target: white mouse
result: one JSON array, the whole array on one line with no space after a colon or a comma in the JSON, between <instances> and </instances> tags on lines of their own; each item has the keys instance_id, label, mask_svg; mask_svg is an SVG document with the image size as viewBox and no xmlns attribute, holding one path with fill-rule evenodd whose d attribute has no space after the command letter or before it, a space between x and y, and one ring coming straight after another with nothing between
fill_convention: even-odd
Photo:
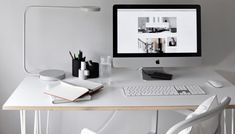
<instances>
[{"instance_id":1,"label":"white mouse","mask_svg":"<svg viewBox=\"0 0 235 134\"><path fill-rule=\"evenodd\" d=\"M220 88L224 87L223 83L219 81L213 80L208 80L208 83L214 87L216 88Z\"/></svg>"}]
</instances>

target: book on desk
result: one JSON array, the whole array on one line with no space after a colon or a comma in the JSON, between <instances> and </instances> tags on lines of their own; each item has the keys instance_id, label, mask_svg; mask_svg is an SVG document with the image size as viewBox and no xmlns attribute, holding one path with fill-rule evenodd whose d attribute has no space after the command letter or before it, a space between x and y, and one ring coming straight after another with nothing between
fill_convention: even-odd
<instances>
[{"instance_id":1,"label":"book on desk","mask_svg":"<svg viewBox=\"0 0 235 134\"><path fill-rule=\"evenodd\" d=\"M104 87L103 86L101 83L85 80L81 80L77 78L72 78L74 79L68 79L64 81L59 81L58 83L49 85L47 89L43 92L46 94L51 96L52 102L52 103L56 104L58 103L77 102L91 100L91 94Z\"/></svg>"}]
</instances>

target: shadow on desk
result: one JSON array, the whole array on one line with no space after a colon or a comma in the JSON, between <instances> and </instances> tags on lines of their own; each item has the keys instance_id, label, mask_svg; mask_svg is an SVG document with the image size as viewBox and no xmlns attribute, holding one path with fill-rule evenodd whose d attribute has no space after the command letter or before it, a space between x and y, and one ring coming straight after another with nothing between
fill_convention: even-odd
<instances>
[{"instance_id":1,"label":"shadow on desk","mask_svg":"<svg viewBox=\"0 0 235 134\"><path fill-rule=\"evenodd\" d=\"M216 72L232 83L234 86L235 84L235 72L220 70L216 70Z\"/></svg>"}]
</instances>

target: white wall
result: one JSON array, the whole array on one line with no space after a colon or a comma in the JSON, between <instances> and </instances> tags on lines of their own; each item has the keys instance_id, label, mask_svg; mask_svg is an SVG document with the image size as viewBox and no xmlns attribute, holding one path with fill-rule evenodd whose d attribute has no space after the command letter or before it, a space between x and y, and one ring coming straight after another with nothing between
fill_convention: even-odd
<instances>
[{"instance_id":1,"label":"white wall","mask_svg":"<svg viewBox=\"0 0 235 134\"><path fill-rule=\"evenodd\" d=\"M23 13L26 6L31 4L54 5L88 5L86 4L102 6L102 18L104 23L101 27L105 28L103 32L104 35L102 39L96 39L102 42L100 47L105 49L100 49L96 54L98 55L111 54L112 50L112 4L115 3L192 3L201 4L202 10L202 45L204 61L204 65L210 66L218 70L218 72L235 84L235 72L234 68L235 64L235 44L234 38L235 32L235 17L233 14L235 10L233 7L235 3L233 0L197 0L148 0L144 1L140 0L86 0L82 1L76 0L55 0L51 1L43 0L0 0L0 62L0 104L2 105L25 76L22 66L22 42L23 37L22 33L23 29ZM73 134L78 133L82 127L87 127L92 129L96 129L107 119L111 112L100 111L98 112L92 111L86 112L71 112L67 113L61 112L52 112L51 122L55 123L51 127L51 133L64 134L69 133ZM114 134L123 133L145 133L150 130L151 120L155 112L150 111L143 111L135 112L127 111L125 112L120 112L115 120L105 132ZM0 134L15 134L19 133L19 113L14 111L4 111L0 110ZM163 133L166 129L172 125L172 119L176 122L184 118L183 117L171 111L162 111L160 114L160 133ZM32 133L32 122L27 123L31 127L28 131ZM28 120L32 120L32 112L29 112Z\"/></svg>"}]
</instances>

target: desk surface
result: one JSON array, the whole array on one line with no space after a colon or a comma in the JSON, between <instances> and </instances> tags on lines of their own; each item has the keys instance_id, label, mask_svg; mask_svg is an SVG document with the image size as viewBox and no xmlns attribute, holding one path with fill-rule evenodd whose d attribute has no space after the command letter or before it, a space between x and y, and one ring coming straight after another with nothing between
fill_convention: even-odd
<instances>
[{"instance_id":1,"label":"desk surface","mask_svg":"<svg viewBox=\"0 0 235 134\"><path fill-rule=\"evenodd\" d=\"M235 108L235 87L228 81L213 71L208 69L202 69L196 68L192 69L186 68L182 68L184 69L168 70L168 72L174 74L173 80L169 81L161 80L150 81L146 81L142 80L140 71L135 70L121 69L114 69L111 79L112 83L108 86L105 86L102 90L93 96L91 101L86 101L75 103L52 104L49 96L43 93L47 85L51 82L43 81L36 77L26 77L20 84L12 94L3 106L3 110L156 110L167 109L165 110L174 109L193 109L198 106L201 102L210 96L217 94L219 99L223 98L225 96L230 96L232 99L230 104L228 108ZM207 95L176 96L151 96L131 97L125 97L122 91L122 86L128 84L185 84L198 84L206 91ZM225 86L222 88L214 88L207 85L205 81L210 80L218 80L224 83ZM95 81L99 81L102 79L92 79Z\"/></svg>"}]
</instances>

